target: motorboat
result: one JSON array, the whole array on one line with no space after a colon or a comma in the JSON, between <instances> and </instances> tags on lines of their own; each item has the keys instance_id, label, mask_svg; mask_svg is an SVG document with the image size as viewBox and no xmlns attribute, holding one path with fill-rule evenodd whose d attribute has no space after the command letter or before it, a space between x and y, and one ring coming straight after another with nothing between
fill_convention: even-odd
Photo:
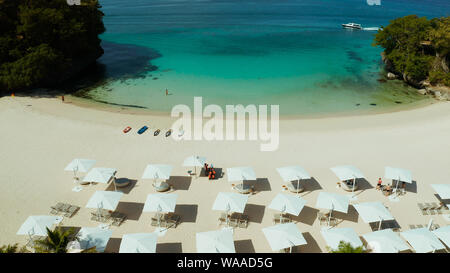
<instances>
[{"instance_id":1,"label":"motorboat","mask_svg":"<svg viewBox=\"0 0 450 273\"><path fill-rule=\"evenodd\" d=\"M344 28L353 29L362 29L362 28L361 24L352 23L348 23L346 24L342 24L343 29Z\"/></svg>"}]
</instances>

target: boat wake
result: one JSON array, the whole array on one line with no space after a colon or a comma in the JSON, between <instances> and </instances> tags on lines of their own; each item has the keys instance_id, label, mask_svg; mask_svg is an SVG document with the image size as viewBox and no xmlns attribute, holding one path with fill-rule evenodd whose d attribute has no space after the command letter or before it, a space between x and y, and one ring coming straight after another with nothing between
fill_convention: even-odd
<instances>
[{"instance_id":1,"label":"boat wake","mask_svg":"<svg viewBox=\"0 0 450 273\"><path fill-rule=\"evenodd\" d=\"M366 27L368 28L363 28L363 30L368 31L377 31L381 28L377 27Z\"/></svg>"}]
</instances>

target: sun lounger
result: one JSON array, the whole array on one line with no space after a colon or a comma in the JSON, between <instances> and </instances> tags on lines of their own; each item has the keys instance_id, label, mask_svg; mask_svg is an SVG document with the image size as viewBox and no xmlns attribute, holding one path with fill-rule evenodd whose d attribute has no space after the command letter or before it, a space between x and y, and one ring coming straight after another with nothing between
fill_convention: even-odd
<instances>
[{"instance_id":1,"label":"sun lounger","mask_svg":"<svg viewBox=\"0 0 450 273\"><path fill-rule=\"evenodd\" d=\"M248 223L249 219L247 215L241 214L243 215L240 215L238 226L241 228L246 228L248 227Z\"/></svg>"},{"instance_id":2,"label":"sun lounger","mask_svg":"<svg viewBox=\"0 0 450 273\"><path fill-rule=\"evenodd\" d=\"M328 221L328 218L324 213L320 212L317 213L317 218L318 218L320 222L320 226L321 225L325 223L325 225Z\"/></svg>"},{"instance_id":3,"label":"sun lounger","mask_svg":"<svg viewBox=\"0 0 450 273\"><path fill-rule=\"evenodd\" d=\"M235 228L237 228L239 226L238 221L238 219L234 218L235 219L231 218L228 220L228 226Z\"/></svg>"},{"instance_id":4,"label":"sun lounger","mask_svg":"<svg viewBox=\"0 0 450 273\"><path fill-rule=\"evenodd\" d=\"M282 248L284 249L280 249L279 252L280 253L289 253L290 252L290 248Z\"/></svg>"},{"instance_id":5,"label":"sun lounger","mask_svg":"<svg viewBox=\"0 0 450 273\"><path fill-rule=\"evenodd\" d=\"M113 217L112 215L113 220L112 225L116 226L120 226L125 220L126 219L126 215L121 213L116 213Z\"/></svg>"},{"instance_id":6,"label":"sun lounger","mask_svg":"<svg viewBox=\"0 0 450 273\"><path fill-rule=\"evenodd\" d=\"M428 210L429 207L422 203L418 203L418 206L419 208L422 212Z\"/></svg>"},{"instance_id":7,"label":"sun lounger","mask_svg":"<svg viewBox=\"0 0 450 273\"><path fill-rule=\"evenodd\" d=\"M431 204L430 209L433 209L434 210L439 208L440 207L438 203L434 202L430 204L430 206Z\"/></svg>"},{"instance_id":8,"label":"sun lounger","mask_svg":"<svg viewBox=\"0 0 450 273\"><path fill-rule=\"evenodd\" d=\"M65 213L64 216L70 218L81 208L77 206L70 206Z\"/></svg>"},{"instance_id":9,"label":"sun lounger","mask_svg":"<svg viewBox=\"0 0 450 273\"><path fill-rule=\"evenodd\" d=\"M58 202L55 206L51 206L51 212L49 213L56 215L58 215L61 211L63 207L64 204L60 202Z\"/></svg>"},{"instance_id":10,"label":"sun lounger","mask_svg":"<svg viewBox=\"0 0 450 273\"><path fill-rule=\"evenodd\" d=\"M180 223L181 217L178 215L173 213L169 213L165 215L164 219L167 224L167 227L172 227L176 228L179 223Z\"/></svg>"},{"instance_id":11,"label":"sun lounger","mask_svg":"<svg viewBox=\"0 0 450 273\"><path fill-rule=\"evenodd\" d=\"M156 226L156 227L160 225L160 221L158 221L158 219L152 217L151 220L151 226Z\"/></svg>"},{"instance_id":12,"label":"sun lounger","mask_svg":"<svg viewBox=\"0 0 450 273\"><path fill-rule=\"evenodd\" d=\"M222 224L227 222L228 215L225 213L221 213L220 217L218 218L219 222L219 226Z\"/></svg>"}]
</instances>

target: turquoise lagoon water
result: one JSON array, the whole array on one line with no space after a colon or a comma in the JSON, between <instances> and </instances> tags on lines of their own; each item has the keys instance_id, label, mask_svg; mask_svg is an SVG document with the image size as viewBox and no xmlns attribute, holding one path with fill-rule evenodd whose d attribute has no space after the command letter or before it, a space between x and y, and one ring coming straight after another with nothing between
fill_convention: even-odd
<instances>
[{"instance_id":1,"label":"turquoise lagoon water","mask_svg":"<svg viewBox=\"0 0 450 273\"><path fill-rule=\"evenodd\" d=\"M410 14L430 17L449 16L450 2L441 0L415 1L381 1L381 6L370 6L363 0L280 0L240 1L233 0L213 1L151 0L102 0L106 30L102 37L106 54L98 61L104 65L104 83L88 91L87 96L95 100L115 104L132 106L167 112L177 103L192 105L194 96L202 96L204 104L217 104L222 106L228 104L280 104L280 113L285 115L318 114L335 114L357 110L376 111L395 108L416 102L421 99L414 90L399 82L379 82L382 65L380 58L381 49L371 46L376 27L388 24L390 19ZM339 24L352 21L360 23L367 29L361 31L343 30ZM164 95L166 87L171 95Z\"/></svg>"}]
</instances>

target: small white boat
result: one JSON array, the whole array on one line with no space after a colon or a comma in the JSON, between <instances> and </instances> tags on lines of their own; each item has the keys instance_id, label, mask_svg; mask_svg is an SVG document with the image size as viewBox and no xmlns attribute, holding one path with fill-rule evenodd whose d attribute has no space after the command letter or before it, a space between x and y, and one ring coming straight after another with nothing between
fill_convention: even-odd
<instances>
[{"instance_id":1,"label":"small white boat","mask_svg":"<svg viewBox=\"0 0 450 273\"><path fill-rule=\"evenodd\" d=\"M353 29L362 29L362 28L361 24L352 23L348 23L346 24L342 24L343 29L344 28Z\"/></svg>"}]
</instances>

